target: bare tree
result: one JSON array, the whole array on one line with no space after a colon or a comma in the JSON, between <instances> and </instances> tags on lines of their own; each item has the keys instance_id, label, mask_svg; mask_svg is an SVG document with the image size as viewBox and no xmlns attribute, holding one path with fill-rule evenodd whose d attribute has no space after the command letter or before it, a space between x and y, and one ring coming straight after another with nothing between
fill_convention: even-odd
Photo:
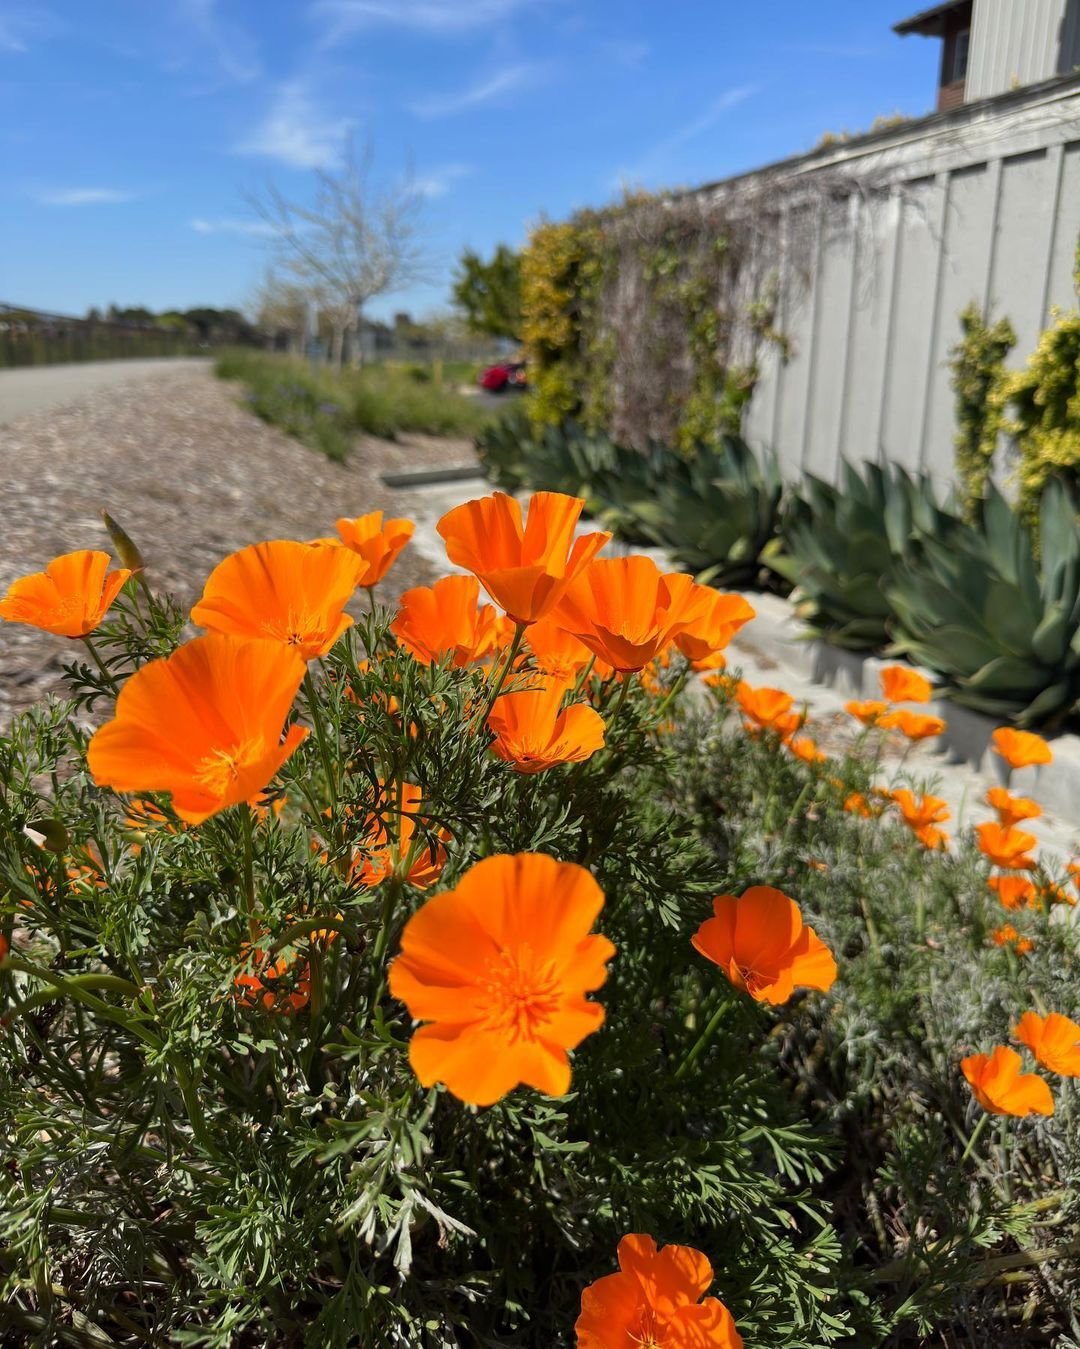
<instances>
[{"instance_id":1,"label":"bare tree","mask_svg":"<svg viewBox=\"0 0 1080 1349\"><path fill-rule=\"evenodd\" d=\"M311 206L287 199L274 184L248 198L252 207L270 227L278 264L293 282L314 297L332 332L331 362L340 369L347 334L358 327L364 306L373 298L402 288L424 275L419 240L419 219L422 197L408 177L375 185L371 181L372 151L366 144L358 156L351 139L347 138L340 168L316 170L317 185Z\"/></svg>"},{"instance_id":2,"label":"bare tree","mask_svg":"<svg viewBox=\"0 0 1080 1349\"><path fill-rule=\"evenodd\" d=\"M318 297L313 295L304 287L293 281L284 279L269 268L251 299L250 308L256 326L272 338L276 344L284 334L290 355L302 355L309 319L309 309L312 304L318 305Z\"/></svg>"}]
</instances>

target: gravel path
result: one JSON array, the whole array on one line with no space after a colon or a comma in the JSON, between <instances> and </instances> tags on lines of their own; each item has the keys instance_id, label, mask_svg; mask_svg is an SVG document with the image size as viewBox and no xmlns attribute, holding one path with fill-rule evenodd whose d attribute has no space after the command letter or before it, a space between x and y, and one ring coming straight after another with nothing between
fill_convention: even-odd
<instances>
[{"instance_id":1,"label":"gravel path","mask_svg":"<svg viewBox=\"0 0 1080 1349\"><path fill-rule=\"evenodd\" d=\"M187 604L195 600L210 569L227 553L252 542L276 537L305 539L333 532L334 519L380 508L398 516L411 513L410 492L389 490L380 482L380 472L468 463L473 457L470 443L415 436L396 443L362 437L346 465L336 465L255 418L242 406L240 386L218 382L209 371L187 369L101 388L63 408L18 419L0 429L0 594L16 576L41 568L56 554L84 547L110 548L99 514L106 507L144 551L151 586L169 589ZM0 622L0 724L57 685L62 662L72 654L70 643L19 625ZM438 569L411 545L399 560L387 586L394 592L435 579Z\"/></svg>"}]
</instances>

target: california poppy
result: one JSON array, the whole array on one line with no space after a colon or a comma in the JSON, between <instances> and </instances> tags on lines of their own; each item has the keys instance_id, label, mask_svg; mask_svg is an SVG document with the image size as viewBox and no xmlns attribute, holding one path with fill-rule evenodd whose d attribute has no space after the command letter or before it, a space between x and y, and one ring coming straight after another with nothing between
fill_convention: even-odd
<instances>
[{"instance_id":1,"label":"california poppy","mask_svg":"<svg viewBox=\"0 0 1080 1349\"><path fill-rule=\"evenodd\" d=\"M899 665L894 665L882 669L879 677L883 696L890 702L905 702L928 703L932 697L933 687L930 681L911 668Z\"/></svg>"},{"instance_id":2,"label":"california poppy","mask_svg":"<svg viewBox=\"0 0 1080 1349\"><path fill-rule=\"evenodd\" d=\"M593 675L603 679L609 678L613 672L611 667L598 659L585 645L550 618L544 618L531 625L527 631L525 641L538 670L563 682L572 682L593 661Z\"/></svg>"},{"instance_id":3,"label":"california poppy","mask_svg":"<svg viewBox=\"0 0 1080 1349\"><path fill-rule=\"evenodd\" d=\"M432 897L404 925L401 954L389 967L390 990L422 1025L410 1041L410 1061L423 1087L440 1081L459 1099L477 1106L493 1104L522 1083L549 1095L562 1096L570 1089L571 1071L567 1053L603 1024L604 1008L584 996L605 983L607 962L616 952L606 937L589 932L605 901L599 886L585 868L539 854L490 856L469 868L453 890Z\"/></svg>"},{"instance_id":4,"label":"california poppy","mask_svg":"<svg viewBox=\"0 0 1080 1349\"><path fill-rule=\"evenodd\" d=\"M1080 1025L1065 1015L1053 1011L1043 1018L1032 1010L1023 1014L1013 1032L1014 1037L1027 1046L1039 1064L1059 1076L1080 1077Z\"/></svg>"},{"instance_id":5,"label":"california poppy","mask_svg":"<svg viewBox=\"0 0 1080 1349\"><path fill-rule=\"evenodd\" d=\"M692 940L693 946L708 959L719 965L734 986L747 991L753 999L777 1005L787 1001L798 986L828 991L838 974L833 955L811 928L804 926L798 905L782 892L770 886L753 886L740 897L722 895L713 900L714 916L702 923Z\"/></svg>"},{"instance_id":6,"label":"california poppy","mask_svg":"<svg viewBox=\"0 0 1080 1349\"><path fill-rule=\"evenodd\" d=\"M582 1290L581 1313L576 1323L577 1349L646 1349L650 1346L678 1349L743 1349L744 1342L728 1309L717 1298L703 1298L713 1281L713 1269L705 1255L691 1247L669 1245L659 1250L652 1236L642 1234L624 1235L618 1247L619 1272L601 1278Z\"/></svg>"},{"instance_id":7,"label":"california poppy","mask_svg":"<svg viewBox=\"0 0 1080 1349\"><path fill-rule=\"evenodd\" d=\"M366 564L359 583L365 587L372 588L381 582L415 531L415 525L411 520L396 518L383 521L383 511L374 511L352 519L346 517L338 519L335 526L343 544L363 559Z\"/></svg>"},{"instance_id":8,"label":"california poppy","mask_svg":"<svg viewBox=\"0 0 1080 1349\"><path fill-rule=\"evenodd\" d=\"M863 700L859 701L850 701L845 704L845 710L853 717L868 726L876 725L889 710L886 702L878 700Z\"/></svg>"},{"instance_id":9,"label":"california poppy","mask_svg":"<svg viewBox=\"0 0 1080 1349\"><path fill-rule=\"evenodd\" d=\"M794 697L785 691L768 687L753 688L744 681L738 684L736 692L737 701L750 726L757 729L775 731L783 740L794 734L802 724L802 716L793 710Z\"/></svg>"},{"instance_id":10,"label":"california poppy","mask_svg":"<svg viewBox=\"0 0 1080 1349\"><path fill-rule=\"evenodd\" d=\"M946 728L946 723L943 719L933 715L916 713L906 709L901 709L884 714L879 718L877 723L882 729L897 730L907 738L916 741L940 736Z\"/></svg>"},{"instance_id":11,"label":"california poppy","mask_svg":"<svg viewBox=\"0 0 1080 1349\"><path fill-rule=\"evenodd\" d=\"M1034 733L1003 727L995 730L992 735L992 740L995 751L1001 756L1011 769L1018 769L1029 766L1052 763L1053 755L1049 745L1042 737Z\"/></svg>"},{"instance_id":12,"label":"california poppy","mask_svg":"<svg viewBox=\"0 0 1080 1349\"><path fill-rule=\"evenodd\" d=\"M1013 796L1006 788L998 786L988 790L985 800L997 813L1000 825L1006 830L1027 819L1038 818L1042 813L1041 807L1035 802L1027 798Z\"/></svg>"},{"instance_id":13,"label":"california poppy","mask_svg":"<svg viewBox=\"0 0 1080 1349\"><path fill-rule=\"evenodd\" d=\"M251 545L224 558L206 580L202 597L191 612L192 621L212 631L244 637L268 638L295 648L306 662L326 654L354 620L342 612L366 567L362 559L348 549L328 544L278 540Z\"/></svg>"},{"instance_id":14,"label":"california poppy","mask_svg":"<svg viewBox=\"0 0 1080 1349\"><path fill-rule=\"evenodd\" d=\"M22 577L12 583L0 603L0 617L8 621L30 625L56 635L71 638L84 638L97 627L132 572L125 568L118 568L107 574L110 557L104 551L80 550L59 556L51 561L44 571Z\"/></svg>"},{"instance_id":15,"label":"california poppy","mask_svg":"<svg viewBox=\"0 0 1080 1349\"><path fill-rule=\"evenodd\" d=\"M876 801L872 803L865 794L856 792L848 795L843 802L843 808L847 813L851 813L867 819L879 817L884 811L884 804Z\"/></svg>"},{"instance_id":16,"label":"california poppy","mask_svg":"<svg viewBox=\"0 0 1080 1349\"><path fill-rule=\"evenodd\" d=\"M651 559L640 554L626 557L596 560L583 570L566 591L552 615L555 621L621 674L639 671L669 646L676 634L684 631L686 612L692 615L697 602L691 590L695 583L684 573L662 574Z\"/></svg>"},{"instance_id":17,"label":"california poppy","mask_svg":"<svg viewBox=\"0 0 1080 1349\"><path fill-rule=\"evenodd\" d=\"M948 804L944 799L925 794L917 798L908 788L894 790L891 794L891 798L898 808L902 819L912 830L916 831L930 825L940 824L950 819L951 813Z\"/></svg>"},{"instance_id":18,"label":"california poppy","mask_svg":"<svg viewBox=\"0 0 1080 1349\"><path fill-rule=\"evenodd\" d=\"M490 747L497 757L512 764L520 773L531 774L562 764L584 761L604 745L605 723L597 711L581 702L561 709L566 687L550 677L537 687L501 695L496 701L487 723L496 736Z\"/></svg>"},{"instance_id":19,"label":"california poppy","mask_svg":"<svg viewBox=\"0 0 1080 1349\"><path fill-rule=\"evenodd\" d=\"M406 782L397 789L383 787L382 810L371 814L363 831L363 850L357 852L351 870L351 877L361 885L372 887L393 875L396 868L408 860L408 870L403 878L418 888L429 888L438 878L447 860L445 845L450 833L444 828L434 832L428 826L426 835L417 836L417 829L428 824L421 812L422 791L419 786Z\"/></svg>"},{"instance_id":20,"label":"california poppy","mask_svg":"<svg viewBox=\"0 0 1080 1349\"><path fill-rule=\"evenodd\" d=\"M433 586L412 588L401 595L399 609L390 629L400 644L417 660L425 665L449 659L454 667L461 668L488 655L495 645L497 612L492 606L479 606L479 584L474 576L452 575L435 582Z\"/></svg>"},{"instance_id":21,"label":"california poppy","mask_svg":"<svg viewBox=\"0 0 1080 1349\"><path fill-rule=\"evenodd\" d=\"M990 1055L979 1053L961 1060L961 1069L978 1103L990 1114L1025 1117L1034 1113L1047 1116L1054 1114L1054 1103L1047 1083L1037 1075L1022 1073L1023 1060L1016 1051L1006 1046L996 1046Z\"/></svg>"},{"instance_id":22,"label":"california poppy","mask_svg":"<svg viewBox=\"0 0 1080 1349\"><path fill-rule=\"evenodd\" d=\"M809 735L796 735L787 742L788 749L798 758L808 763L821 762L825 761L827 757L818 747L815 741Z\"/></svg>"},{"instance_id":23,"label":"california poppy","mask_svg":"<svg viewBox=\"0 0 1080 1349\"><path fill-rule=\"evenodd\" d=\"M1011 946L1017 954L1023 955L1028 953L1034 949L1034 944L1030 939L1023 937L1011 923L1005 923L990 933L990 938L994 944L1000 947Z\"/></svg>"},{"instance_id":24,"label":"california poppy","mask_svg":"<svg viewBox=\"0 0 1080 1349\"><path fill-rule=\"evenodd\" d=\"M524 527L519 502L498 491L490 496L465 503L443 516L437 526L451 561L476 575L487 592L517 624L530 624L548 614L567 588L610 539L610 533L596 532L574 539L574 531L584 505L583 499L552 492L538 492L531 498Z\"/></svg>"},{"instance_id":25,"label":"california poppy","mask_svg":"<svg viewBox=\"0 0 1080 1349\"><path fill-rule=\"evenodd\" d=\"M283 951L274 955L245 943L241 949L240 967L233 980L235 996L240 1005L251 1008L260 1004L264 1011L290 1014L301 1011L309 1002L311 991L311 975L309 962L300 958L296 953Z\"/></svg>"},{"instance_id":26,"label":"california poppy","mask_svg":"<svg viewBox=\"0 0 1080 1349\"><path fill-rule=\"evenodd\" d=\"M120 691L114 718L99 729L88 746L87 761L95 782L121 792L170 792L176 815L194 825L232 804L258 801L264 788L305 737L307 729L293 725L281 742L281 730L306 670L299 652L270 641L213 634L189 641L166 658L150 661L129 678Z\"/></svg>"},{"instance_id":27,"label":"california poppy","mask_svg":"<svg viewBox=\"0 0 1080 1349\"><path fill-rule=\"evenodd\" d=\"M1011 910L1027 907L1036 907L1038 902L1038 892L1033 882L1028 877L1017 875L999 875L988 878L987 885L997 896L1004 908Z\"/></svg>"},{"instance_id":28,"label":"california poppy","mask_svg":"<svg viewBox=\"0 0 1080 1349\"><path fill-rule=\"evenodd\" d=\"M1016 828L1003 828L999 823L987 821L977 826L978 846L985 856L995 865L1007 870L1033 870L1036 864L1029 852L1037 843L1035 836Z\"/></svg>"},{"instance_id":29,"label":"california poppy","mask_svg":"<svg viewBox=\"0 0 1080 1349\"><path fill-rule=\"evenodd\" d=\"M687 591L682 603L682 629L674 636L674 642L679 651L691 661L701 661L723 650L738 631L755 616L756 612L746 599L737 594L725 593L695 583Z\"/></svg>"}]
</instances>

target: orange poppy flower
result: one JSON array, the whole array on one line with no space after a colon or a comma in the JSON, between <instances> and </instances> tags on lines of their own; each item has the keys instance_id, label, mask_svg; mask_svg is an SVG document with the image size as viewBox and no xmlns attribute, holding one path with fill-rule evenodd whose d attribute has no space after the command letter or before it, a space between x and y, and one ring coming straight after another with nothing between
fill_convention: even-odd
<instances>
[{"instance_id":1,"label":"orange poppy flower","mask_svg":"<svg viewBox=\"0 0 1080 1349\"><path fill-rule=\"evenodd\" d=\"M828 991L837 976L837 967L832 954L811 928L804 926L798 906L785 893L768 886L753 886L740 897L722 895L713 900L714 917L704 921L692 939L693 946L708 959L719 965L734 986L747 991L753 999L777 1005L787 1001L798 986Z\"/></svg>"},{"instance_id":2,"label":"orange poppy flower","mask_svg":"<svg viewBox=\"0 0 1080 1349\"><path fill-rule=\"evenodd\" d=\"M1034 949L1034 944L1030 939L1022 937L1015 927L1009 922L991 932L990 937L994 944L1000 947L1012 946L1017 954L1023 955L1028 953Z\"/></svg>"},{"instance_id":3,"label":"orange poppy flower","mask_svg":"<svg viewBox=\"0 0 1080 1349\"><path fill-rule=\"evenodd\" d=\"M412 1017L428 1023L415 1031L410 1044L410 1061L423 1087L440 1081L459 1099L478 1106L494 1104L521 1083L559 1097L570 1089L571 1071L567 1053L603 1024L604 1008L584 996L602 986L615 948L604 936L589 932L605 900L600 888L585 868L538 854L490 856L471 867L452 890L433 897L407 921L402 937L402 953L389 967L390 992L406 1004Z\"/></svg>"},{"instance_id":4,"label":"orange poppy flower","mask_svg":"<svg viewBox=\"0 0 1080 1349\"><path fill-rule=\"evenodd\" d=\"M381 582L415 531L415 523L406 519L390 519L383 522L383 511L374 511L353 519L345 518L338 519L335 526L344 546L356 553L367 565L358 582L369 589Z\"/></svg>"},{"instance_id":5,"label":"orange poppy flower","mask_svg":"<svg viewBox=\"0 0 1080 1349\"><path fill-rule=\"evenodd\" d=\"M625 557L596 560L583 570L567 590L553 613L554 620L620 673L638 672L669 646L676 634L685 630L684 613L696 605L691 578L681 573L662 574L650 558L638 554Z\"/></svg>"},{"instance_id":6,"label":"orange poppy flower","mask_svg":"<svg viewBox=\"0 0 1080 1349\"><path fill-rule=\"evenodd\" d=\"M417 587L402 593L399 610L389 628L400 644L417 660L425 665L449 659L454 668L462 668L488 655L495 646L497 612L492 606L479 606L479 584L473 576L455 575L443 578L430 587Z\"/></svg>"},{"instance_id":7,"label":"orange poppy flower","mask_svg":"<svg viewBox=\"0 0 1080 1349\"><path fill-rule=\"evenodd\" d=\"M1028 1047L1039 1064L1059 1076L1080 1077L1080 1025L1065 1015L1051 1011L1045 1018L1032 1011L1024 1012L1012 1034Z\"/></svg>"},{"instance_id":8,"label":"orange poppy flower","mask_svg":"<svg viewBox=\"0 0 1080 1349\"><path fill-rule=\"evenodd\" d=\"M610 678L613 673L612 667L597 659L585 645L550 618L544 618L528 627L526 638L528 648L532 653L536 667L541 672L565 683L571 683L593 661L593 674L602 679Z\"/></svg>"},{"instance_id":9,"label":"orange poppy flower","mask_svg":"<svg viewBox=\"0 0 1080 1349\"><path fill-rule=\"evenodd\" d=\"M946 722L937 716L915 713L904 708L889 713L879 718L877 723L882 729L897 730L910 740L915 741L941 736L946 727Z\"/></svg>"},{"instance_id":10,"label":"orange poppy flower","mask_svg":"<svg viewBox=\"0 0 1080 1349\"><path fill-rule=\"evenodd\" d=\"M584 505L583 499L552 492L539 492L532 496L523 528L520 503L498 491L491 496L465 503L442 517L437 526L451 561L476 575L490 596L517 624L529 624L549 613L567 588L610 539L610 533L597 532L574 539L574 531Z\"/></svg>"},{"instance_id":11,"label":"orange poppy flower","mask_svg":"<svg viewBox=\"0 0 1080 1349\"><path fill-rule=\"evenodd\" d=\"M487 722L495 737L490 748L497 757L512 764L520 773L531 774L562 764L584 761L603 746L605 729L603 718L592 708L579 702L561 710L565 687L555 680L549 679L538 687L502 695L497 699Z\"/></svg>"},{"instance_id":12,"label":"orange poppy flower","mask_svg":"<svg viewBox=\"0 0 1080 1349\"><path fill-rule=\"evenodd\" d=\"M99 729L88 746L87 762L95 782L121 792L170 792L176 815L194 825L232 804L257 802L264 788L307 735L307 729L293 725L281 742L281 730L306 670L301 655L274 642L213 634L185 643L167 658L150 661L129 678L120 691L114 718Z\"/></svg>"},{"instance_id":13,"label":"orange poppy flower","mask_svg":"<svg viewBox=\"0 0 1080 1349\"><path fill-rule=\"evenodd\" d=\"M245 943L241 948L241 967L233 980L235 997L241 1006L252 1008L260 1005L265 1011L293 1014L302 1010L310 1002L311 986L310 964L294 952L282 951L275 956Z\"/></svg>"},{"instance_id":14,"label":"orange poppy flower","mask_svg":"<svg viewBox=\"0 0 1080 1349\"><path fill-rule=\"evenodd\" d=\"M1034 733L1003 727L995 730L992 735L992 740L995 751L1001 756L1011 769L1018 769L1029 766L1051 763L1053 758L1051 748L1042 737Z\"/></svg>"},{"instance_id":15,"label":"orange poppy flower","mask_svg":"<svg viewBox=\"0 0 1080 1349\"><path fill-rule=\"evenodd\" d=\"M1027 907L1036 907L1038 902L1038 893L1033 882L1025 876L1015 875L999 875L988 878L987 885L997 896L1004 908L1011 910Z\"/></svg>"},{"instance_id":16,"label":"orange poppy flower","mask_svg":"<svg viewBox=\"0 0 1080 1349\"><path fill-rule=\"evenodd\" d=\"M281 540L253 544L228 556L213 569L204 586L203 596L191 611L192 621L212 631L243 637L268 638L295 648L306 662L326 654L354 620L342 612L364 571L364 561L348 549L335 545Z\"/></svg>"},{"instance_id":17,"label":"orange poppy flower","mask_svg":"<svg viewBox=\"0 0 1080 1349\"><path fill-rule=\"evenodd\" d=\"M905 702L928 703L932 698L933 687L930 681L908 666L894 665L882 669L879 677L883 696L890 702Z\"/></svg>"},{"instance_id":18,"label":"orange poppy flower","mask_svg":"<svg viewBox=\"0 0 1080 1349\"><path fill-rule=\"evenodd\" d=\"M989 1056L981 1053L964 1058L961 1062L961 1069L978 1103L989 1113L1023 1118L1033 1114L1048 1116L1054 1114L1054 1103L1047 1083L1036 1074L1022 1074L1023 1061L1017 1051L1005 1046L996 1046Z\"/></svg>"},{"instance_id":19,"label":"orange poppy flower","mask_svg":"<svg viewBox=\"0 0 1080 1349\"><path fill-rule=\"evenodd\" d=\"M631 1234L624 1236L618 1246L619 1273L604 1276L583 1290L580 1315L575 1325L578 1349L645 1349L650 1346L678 1349L743 1349L743 1340L728 1309L717 1298L702 1298L714 1280L713 1269L705 1255L691 1247L668 1245L659 1251L651 1235Z\"/></svg>"},{"instance_id":20,"label":"orange poppy flower","mask_svg":"<svg viewBox=\"0 0 1080 1349\"><path fill-rule=\"evenodd\" d=\"M124 568L118 568L107 574L110 556L102 551L80 550L53 558L44 571L25 576L13 582L0 602L0 619L34 626L55 635L71 638L85 637L97 627L132 572Z\"/></svg>"},{"instance_id":21,"label":"orange poppy flower","mask_svg":"<svg viewBox=\"0 0 1080 1349\"><path fill-rule=\"evenodd\" d=\"M748 726L756 729L773 731L785 740L796 732L802 724L803 718L798 712L793 711L794 697L788 693L774 688L762 687L755 689L744 681L737 684L736 697L740 707L748 721Z\"/></svg>"},{"instance_id":22,"label":"orange poppy flower","mask_svg":"<svg viewBox=\"0 0 1080 1349\"><path fill-rule=\"evenodd\" d=\"M853 717L867 726L875 726L888 711L888 704L879 700L863 700L859 701L850 701L845 704L845 710Z\"/></svg>"},{"instance_id":23,"label":"orange poppy flower","mask_svg":"<svg viewBox=\"0 0 1080 1349\"><path fill-rule=\"evenodd\" d=\"M821 762L827 760L827 755L819 749L815 741L809 735L798 735L787 741L787 748L798 758L808 763Z\"/></svg>"},{"instance_id":24,"label":"orange poppy flower","mask_svg":"<svg viewBox=\"0 0 1080 1349\"><path fill-rule=\"evenodd\" d=\"M683 629L675 635L674 642L679 651L690 661L701 661L724 649L739 630L756 616L756 612L745 598L737 594L725 593L694 583L687 591L682 608Z\"/></svg>"},{"instance_id":25,"label":"orange poppy flower","mask_svg":"<svg viewBox=\"0 0 1080 1349\"><path fill-rule=\"evenodd\" d=\"M951 813L946 800L932 795L924 795L917 799L909 789L896 789L891 794L891 798L898 808L905 824L916 831L930 825L936 825L951 819Z\"/></svg>"},{"instance_id":26,"label":"orange poppy flower","mask_svg":"<svg viewBox=\"0 0 1080 1349\"><path fill-rule=\"evenodd\" d=\"M1042 887L1039 893L1039 902L1047 902L1051 904L1062 903L1074 908L1077 903L1077 898L1060 884L1048 883Z\"/></svg>"},{"instance_id":27,"label":"orange poppy flower","mask_svg":"<svg viewBox=\"0 0 1080 1349\"><path fill-rule=\"evenodd\" d=\"M884 804L876 801L871 803L863 793L852 793L847 796L843 804L843 808L846 812L858 815L863 818L876 818L882 814L884 809Z\"/></svg>"},{"instance_id":28,"label":"orange poppy flower","mask_svg":"<svg viewBox=\"0 0 1080 1349\"><path fill-rule=\"evenodd\" d=\"M1035 836L1015 828L1004 828L996 822L985 822L977 826L978 845L983 854L995 865L1007 870L1033 870L1036 864L1035 859L1029 855L1029 850L1038 844Z\"/></svg>"},{"instance_id":29,"label":"orange poppy flower","mask_svg":"<svg viewBox=\"0 0 1080 1349\"><path fill-rule=\"evenodd\" d=\"M1007 830L1027 819L1038 818L1042 813L1041 807L1035 802L1027 798L1013 796L1006 788L998 786L988 790L985 800L997 813L1001 827Z\"/></svg>"},{"instance_id":30,"label":"orange poppy flower","mask_svg":"<svg viewBox=\"0 0 1080 1349\"><path fill-rule=\"evenodd\" d=\"M399 816L397 791L393 788L384 795L382 813L372 813L367 822L363 850L355 855L350 875L362 886L372 887L393 875L396 867L412 857L404 879L417 888L428 888L438 879L448 858L444 844L451 837L446 829L440 829L431 840L416 840L417 828L427 823L421 814L422 791L419 786L408 782L401 784ZM387 812L392 822L391 829L387 828ZM396 845L391 842L391 834L396 837Z\"/></svg>"}]
</instances>

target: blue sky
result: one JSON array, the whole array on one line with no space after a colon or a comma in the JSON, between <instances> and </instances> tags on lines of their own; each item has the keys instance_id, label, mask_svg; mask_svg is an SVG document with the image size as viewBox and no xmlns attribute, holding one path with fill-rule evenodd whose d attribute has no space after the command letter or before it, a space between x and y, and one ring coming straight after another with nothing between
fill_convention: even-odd
<instances>
[{"instance_id":1,"label":"blue sky","mask_svg":"<svg viewBox=\"0 0 1080 1349\"><path fill-rule=\"evenodd\" d=\"M347 132L374 145L376 177L410 173L423 195L430 280L373 304L376 313L444 309L454 262L464 245L486 251L499 241L522 243L531 222L611 200L622 182L650 188L704 182L809 149L824 130L863 130L879 115L925 113L933 101L939 44L890 32L918 3L697 0L0 0L0 299L73 314L111 302L151 306L244 305L268 262L244 194L272 181L293 198L309 193L314 168L333 164Z\"/></svg>"}]
</instances>

